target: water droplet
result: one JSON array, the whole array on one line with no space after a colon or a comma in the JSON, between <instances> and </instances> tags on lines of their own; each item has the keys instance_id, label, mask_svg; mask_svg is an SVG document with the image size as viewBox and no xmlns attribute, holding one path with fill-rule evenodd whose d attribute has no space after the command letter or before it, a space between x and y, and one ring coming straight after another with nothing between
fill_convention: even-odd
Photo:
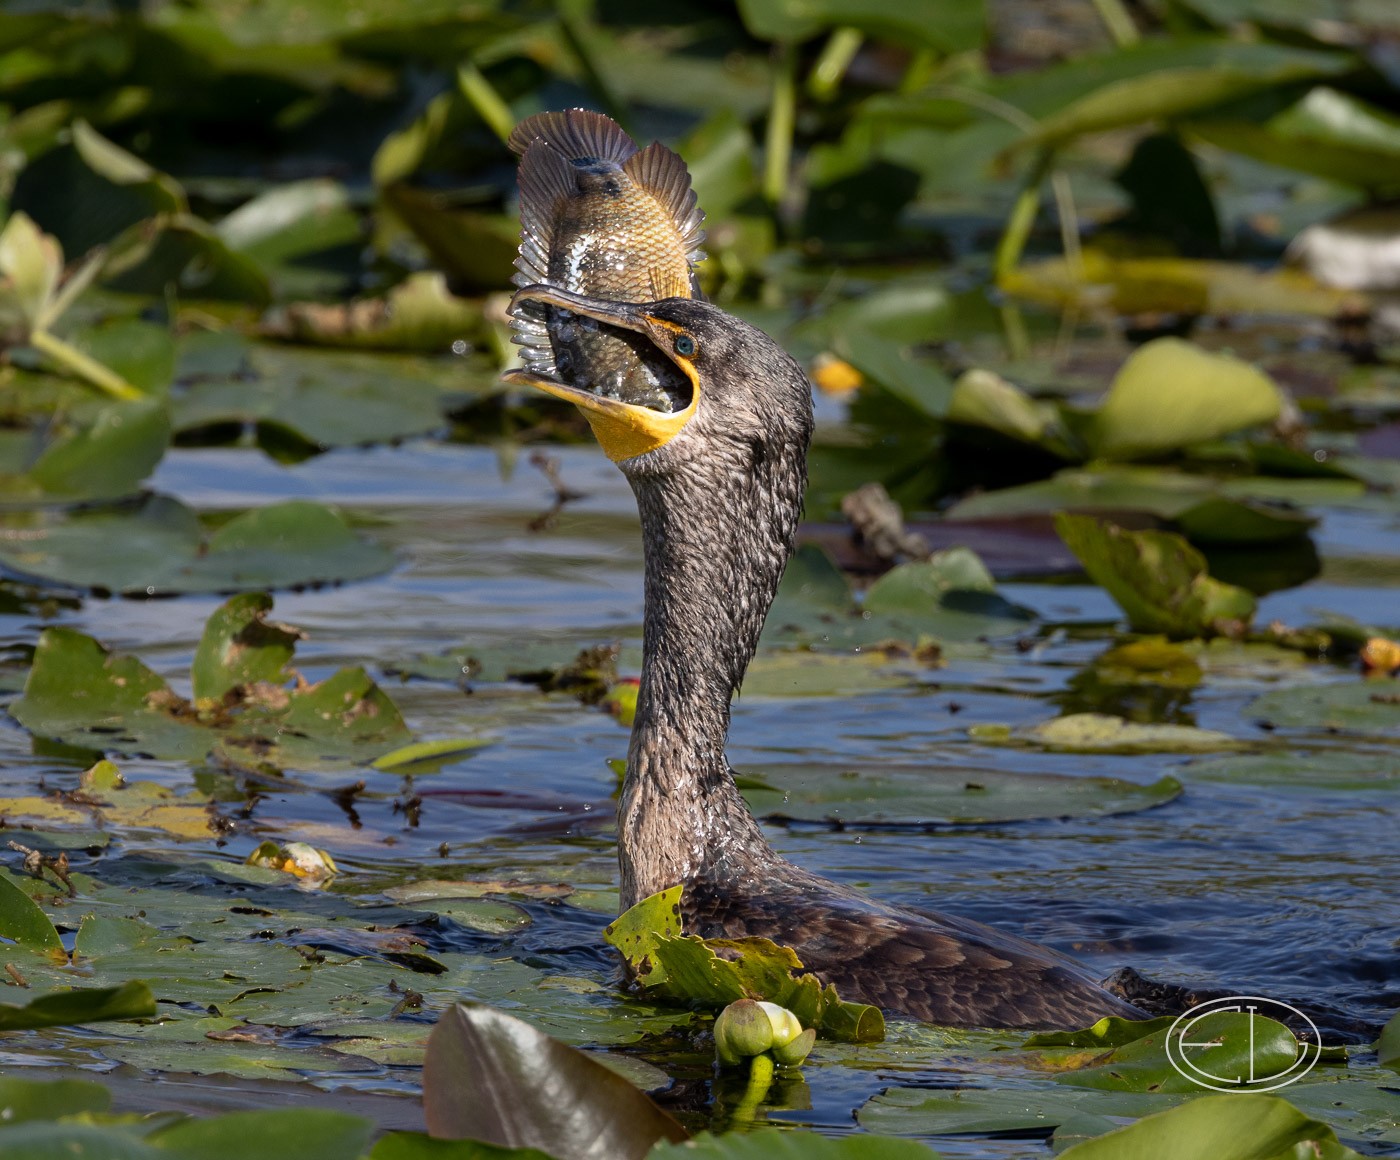
<instances>
[{"instance_id":1,"label":"water droplet","mask_svg":"<svg viewBox=\"0 0 1400 1160\"><path fill-rule=\"evenodd\" d=\"M1321 463L1326 461L1329 454L1327 450L1323 449L1318 449L1313 453L1313 457L1316 462Z\"/></svg>"},{"instance_id":2,"label":"water droplet","mask_svg":"<svg viewBox=\"0 0 1400 1160\"><path fill-rule=\"evenodd\" d=\"M457 339L452 342L451 347L452 352L456 355L461 356L468 354L471 348L469 343L462 339Z\"/></svg>"}]
</instances>

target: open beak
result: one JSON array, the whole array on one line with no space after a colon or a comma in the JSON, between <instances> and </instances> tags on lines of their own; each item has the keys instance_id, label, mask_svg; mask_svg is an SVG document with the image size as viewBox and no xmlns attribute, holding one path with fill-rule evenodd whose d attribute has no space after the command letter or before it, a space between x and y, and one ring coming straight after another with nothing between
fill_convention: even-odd
<instances>
[{"instance_id":1,"label":"open beak","mask_svg":"<svg viewBox=\"0 0 1400 1160\"><path fill-rule=\"evenodd\" d=\"M596 299L540 283L520 289L511 300L511 312L527 301L557 307L610 326L640 333L678 366L691 382L691 399L683 410L668 413L606 397L525 368L514 368L503 373L505 383L531 386L576 404L585 416L608 457L616 463L662 447L678 434L694 415L698 404L700 387L693 365L672 356L669 347L656 342L656 335L668 333L669 324L653 318L643 305Z\"/></svg>"}]
</instances>

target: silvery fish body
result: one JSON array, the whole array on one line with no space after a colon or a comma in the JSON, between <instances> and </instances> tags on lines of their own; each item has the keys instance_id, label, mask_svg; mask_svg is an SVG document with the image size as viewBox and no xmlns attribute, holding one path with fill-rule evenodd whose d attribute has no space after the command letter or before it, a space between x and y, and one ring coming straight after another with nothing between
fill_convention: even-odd
<instances>
[{"instance_id":1,"label":"silvery fish body","mask_svg":"<svg viewBox=\"0 0 1400 1160\"><path fill-rule=\"evenodd\" d=\"M603 299L633 303L673 297L699 297L692 266L702 258L703 220L683 159L657 142L641 151L617 124L602 114L577 109L531 116L514 129L509 144L522 157L519 174L522 235L515 285L547 284ZM643 337L557 308L525 304L513 316L514 337L527 369L601 395L667 412L685 407L692 388L676 366Z\"/></svg>"}]
</instances>

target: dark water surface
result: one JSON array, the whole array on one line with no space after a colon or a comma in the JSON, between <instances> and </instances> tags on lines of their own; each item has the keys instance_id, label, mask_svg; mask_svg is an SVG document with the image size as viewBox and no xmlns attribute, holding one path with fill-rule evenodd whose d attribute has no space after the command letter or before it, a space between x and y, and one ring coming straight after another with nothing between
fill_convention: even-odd
<instances>
[{"instance_id":1,"label":"dark water surface","mask_svg":"<svg viewBox=\"0 0 1400 1160\"><path fill-rule=\"evenodd\" d=\"M1071 952L1104 974L1124 965L1182 985L1280 997L1305 1010L1335 1038L1364 1042L1400 1005L1400 730L1261 729L1248 704L1279 684L1355 681L1355 674L1275 653L1220 656L1197 688L1106 701L1076 679L1109 642L1116 610L1099 588L1015 583L1003 591L1057 625L1026 652L1009 643L951 649L945 665L910 685L833 696L744 695L735 706L731 757L737 769L807 761L875 770L887 763L1115 777L1147 784L1170 772L1186 785L1182 797L1161 808L1120 816L921 831L769 827L770 840L791 860L895 901L969 915ZM511 469L491 448L420 444L329 454L289 469L248 451L173 451L153 485L201 509L239 508L297 495L335 502L403 558L395 573L368 583L277 597L275 617L307 630L298 665L313 679L341 664L364 664L381 674L418 654L550 640L639 642L641 558L631 491L595 448L556 450L564 480L587 495L541 533L525 526L552 501L550 485L522 460ZM415 827L395 807L403 779L363 769L300 777L285 791L270 790L219 856L242 859L267 831L332 849L351 891L402 878L467 876L569 882L582 892L563 903L525 904L532 922L518 934L488 934L443 924L435 949L504 955L606 989L615 970L597 935L614 906L609 759L625 756L627 732L602 711L519 687L483 686L470 695L441 682L382 680L422 737L482 733L498 743L415 782L423 801ZM871 1049L822 1044L772 1119L846 1132L866 1099L891 1085L1016 1087L1047 1082L994 1050L1019 1039L891 1025L891 1042ZM1070 711L1145 712L1147 718L1221 730L1297 760L1291 773L1260 772L1243 757L1062 755L973 742L967 729L981 723L1022 725ZM1400 521L1393 508L1329 510L1316 539L1324 557L1377 566L1329 568L1312 584L1266 597L1258 619L1302 622L1325 610L1381 623L1400 623ZM89 600L60 619L144 659L182 690L193 649L215 598L169 601ZM650 1045L642 1055L680 1081L669 1099L703 1125L714 1097L704 1060ZM416 1070L388 1065L321 1082L342 1105L361 1092L376 1117L385 1096L414 1090ZM65 776L12 725L0 738L12 779ZM938 1139L946 1156L1049 1156L1041 1140ZM193 1107L259 1099L254 1080L226 1086L194 1080ZM186 789L190 771L171 763L124 761L123 772ZM356 802L359 828L323 789L363 776L368 792ZM0 620L6 638L34 638L31 618Z\"/></svg>"}]
</instances>

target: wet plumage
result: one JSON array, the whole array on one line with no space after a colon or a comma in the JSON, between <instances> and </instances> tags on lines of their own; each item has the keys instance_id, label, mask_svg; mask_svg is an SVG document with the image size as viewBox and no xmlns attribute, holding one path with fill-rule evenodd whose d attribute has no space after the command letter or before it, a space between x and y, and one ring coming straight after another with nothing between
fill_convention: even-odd
<instances>
[{"instance_id":1,"label":"wet plumage","mask_svg":"<svg viewBox=\"0 0 1400 1160\"><path fill-rule=\"evenodd\" d=\"M641 150L621 128L602 114L577 109L536 115L518 125L508 143L521 157L519 175L522 237L515 284L543 283L609 300L632 302L695 295L692 265L701 258L702 218L682 158L657 142ZM527 367L610 398L662 411L678 410L688 401L689 387L669 360L638 336L553 307L535 311L527 307L515 312L515 338Z\"/></svg>"},{"instance_id":2,"label":"wet plumage","mask_svg":"<svg viewBox=\"0 0 1400 1160\"><path fill-rule=\"evenodd\" d=\"M813 419L810 386L798 365L763 332L707 303L681 297L639 305L603 302L533 285L516 295L637 334L693 378L691 413L665 427L652 423L645 451L629 451L627 419L646 412L587 395L529 371L507 376L561 394L608 421L594 423L600 439L627 477L638 500L645 559L643 667L617 822L622 907L680 883L685 930L706 937L763 936L793 948L810 972L837 986L844 999L873 1003L891 1012L950 1026L1081 1028L1106 1015L1142 1018L1144 1012L1101 986L1085 968L1056 951L959 917L889 904L795 866L775 853L740 795L726 757L732 697L741 684L794 544L801 511Z\"/></svg>"}]
</instances>

